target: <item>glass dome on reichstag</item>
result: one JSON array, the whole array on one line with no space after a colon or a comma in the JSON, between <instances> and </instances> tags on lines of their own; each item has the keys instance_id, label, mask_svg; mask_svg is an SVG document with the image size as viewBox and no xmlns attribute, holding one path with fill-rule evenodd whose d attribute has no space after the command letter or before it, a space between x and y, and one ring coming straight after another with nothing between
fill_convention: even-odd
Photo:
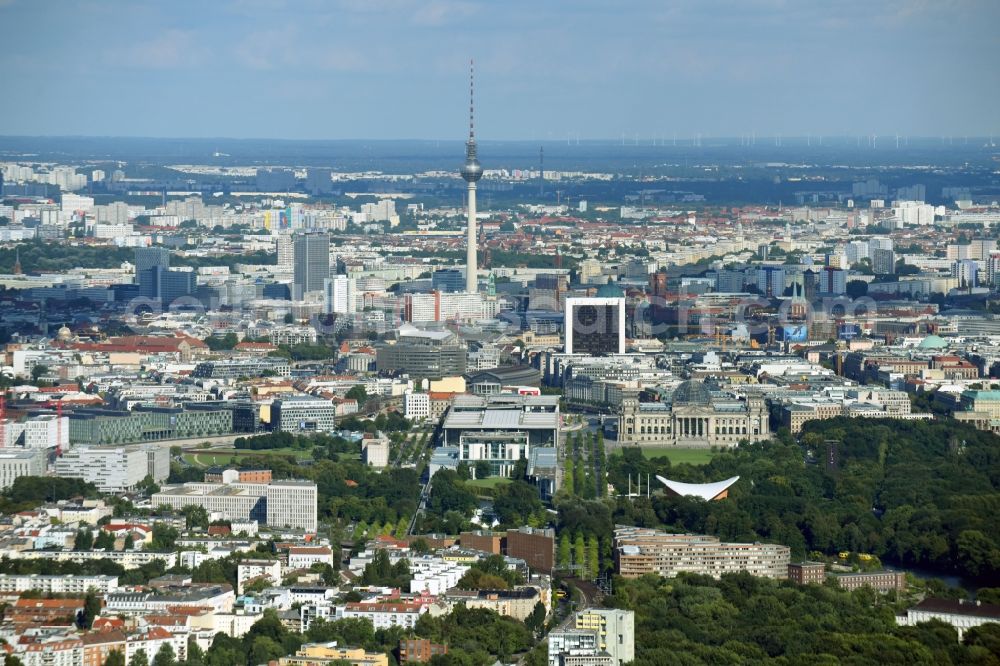
<instances>
[{"instance_id":1,"label":"glass dome on reichstag","mask_svg":"<svg viewBox=\"0 0 1000 666\"><path fill-rule=\"evenodd\" d=\"M703 382L695 380L688 380L681 383L674 391L672 401L674 406L683 405L711 405L711 396L710 392Z\"/></svg>"}]
</instances>

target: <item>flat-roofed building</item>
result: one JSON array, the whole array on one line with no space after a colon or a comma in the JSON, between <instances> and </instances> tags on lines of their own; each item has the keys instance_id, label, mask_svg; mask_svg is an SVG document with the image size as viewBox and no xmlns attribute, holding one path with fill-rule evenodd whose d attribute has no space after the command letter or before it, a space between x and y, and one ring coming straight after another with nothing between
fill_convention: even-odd
<instances>
[{"instance_id":1,"label":"flat-roofed building","mask_svg":"<svg viewBox=\"0 0 1000 666\"><path fill-rule=\"evenodd\" d=\"M56 475L65 478L78 478L96 485L101 492L121 492L133 489L148 476L158 483L165 480L169 474L170 454L168 448L147 444L114 447L106 446L79 446L73 448L56 461L54 468Z\"/></svg>"},{"instance_id":2,"label":"flat-roofed building","mask_svg":"<svg viewBox=\"0 0 1000 666\"><path fill-rule=\"evenodd\" d=\"M45 472L45 451L41 449L26 449L0 448L0 490L10 488L17 478L29 476L43 476Z\"/></svg>"},{"instance_id":3,"label":"flat-roofed building","mask_svg":"<svg viewBox=\"0 0 1000 666\"><path fill-rule=\"evenodd\" d=\"M538 588L529 586L504 590L465 590L453 589L446 593L446 600L455 604L462 603L468 608L479 608L493 611L500 615L511 617L520 621L526 620L533 611L537 603L544 603Z\"/></svg>"},{"instance_id":4,"label":"flat-roofed building","mask_svg":"<svg viewBox=\"0 0 1000 666\"><path fill-rule=\"evenodd\" d=\"M37 591L47 594L76 594L85 595L91 588L103 594L118 588L118 577L102 575L82 575L0 574L0 593L19 593L31 590Z\"/></svg>"},{"instance_id":5,"label":"flat-roofed building","mask_svg":"<svg viewBox=\"0 0 1000 666\"><path fill-rule=\"evenodd\" d=\"M673 577L682 572L696 573L719 578L725 573L746 572L756 576L779 579L787 578L791 550L784 545L757 543L722 543L717 537L705 535L673 534L651 529L632 527L619 527L615 533L615 559L619 574L629 579L652 573L667 577Z\"/></svg>"},{"instance_id":6,"label":"flat-roofed building","mask_svg":"<svg viewBox=\"0 0 1000 666\"><path fill-rule=\"evenodd\" d=\"M836 573L832 576L839 587L851 591L868 587L878 592L885 593L892 591L905 591L907 586L905 572L884 570L883 571Z\"/></svg>"},{"instance_id":7,"label":"flat-roofed building","mask_svg":"<svg viewBox=\"0 0 1000 666\"><path fill-rule=\"evenodd\" d=\"M402 639L399 644L399 659L400 663L428 663L434 656L447 654L447 646L433 643L429 640L425 639Z\"/></svg>"},{"instance_id":8,"label":"flat-roofed building","mask_svg":"<svg viewBox=\"0 0 1000 666\"><path fill-rule=\"evenodd\" d=\"M332 664L339 666L346 663L352 666L388 666L388 656L383 653L367 652L363 648L345 647L340 646L335 642L328 643L315 643L303 645L294 656L284 657L278 660L279 666L326 666Z\"/></svg>"},{"instance_id":9,"label":"flat-roofed building","mask_svg":"<svg viewBox=\"0 0 1000 666\"><path fill-rule=\"evenodd\" d=\"M555 531L550 528L545 529L526 527L508 530L506 534L506 555L521 559L534 571L550 574L554 566L555 548Z\"/></svg>"},{"instance_id":10,"label":"flat-roofed building","mask_svg":"<svg viewBox=\"0 0 1000 666\"><path fill-rule=\"evenodd\" d=\"M276 560L254 559L249 559L240 561L237 567L237 593L243 594L246 583L260 579L265 579L273 585L277 585L281 583L282 567L280 561Z\"/></svg>"},{"instance_id":11,"label":"flat-roofed building","mask_svg":"<svg viewBox=\"0 0 1000 666\"><path fill-rule=\"evenodd\" d=\"M626 610L589 608L577 613L570 623L550 632L548 636L548 666L622 666L634 661L634 612Z\"/></svg>"},{"instance_id":12,"label":"flat-roofed building","mask_svg":"<svg viewBox=\"0 0 1000 666\"><path fill-rule=\"evenodd\" d=\"M422 378L437 378L458 376L466 373L468 351L465 343L449 330L421 330L410 324L404 324L399 328L396 343L379 345L376 350L376 366L379 371L403 373Z\"/></svg>"},{"instance_id":13,"label":"flat-roofed building","mask_svg":"<svg viewBox=\"0 0 1000 666\"><path fill-rule=\"evenodd\" d=\"M233 432L233 411L228 409L209 410L205 409L189 410L178 407L164 407L145 405L136 405L132 411L140 416L142 423L142 440L147 441L209 437L229 434Z\"/></svg>"},{"instance_id":14,"label":"flat-roofed building","mask_svg":"<svg viewBox=\"0 0 1000 666\"><path fill-rule=\"evenodd\" d=\"M336 429L336 406L329 400L307 396L292 396L275 400L271 407L271 419L273 430L284 432L329 432Z\"/></svg>"},{"instance_id":15,"label":"flat-roofed building","mask_svg":"<svg viewBox=\"0 0 1000 666\"><path fill-rule=\"evenodd\" d=\"M236 379L242 377L256 377L265 376L265 372L279 377L289 377L291 372L291 366L288 360L270 357L250 357L241 359L206 361L198 363L190 375L195 378L226 379Z\"/></svg>"},{"instance_id":16,"label":"flat-roofed building","mask_svg":"<svg viewBox=\"0 0 1000 666\"><path fill-rule=\"evenodd\" d=\"M426 393L408 391L404 396L404 407L405 417L410 420L424 420L430 418L430 396Z\"/></svg>"},{"instance_id":17,"label":"flat-roofed building","mask_svg":"<svg viewBox=\"0 0 1000 666\"><path fill-rule=\"evenodd\" d=\"M307 532L315 532L317 527L317 487L314 482L298 480L279 480L266 484L233 482L225 483L190 483L166 486L152 496L152 505L164 504L178 509L191 505L203 506L211 513L216 513L233 520L255 520L268 526L301 529Z\"/></svg>"},{"instance_id":18,"label":"flat-roofed building","mask_svg":"<svg viewBox=\"0 0 1000 666\"><path fill-rule=\"evenodd\" d=\"M828 419L843 415L844 411L844 404L840 401L809 401L789 403L783 406L781 412L783 425L793 434L797 434L801 432L804 425L807 421Z\"/></svg>"},{"instance_id":19,"label":"flat-roofed building","mask_svg":"<svg viewBox=\"0 0 1000 666\"><path fill-rule=\"evenodd\" d=\"M804 562L789 563L788 568L788 579L793 582L800 585L811 584L823 584L826 578L825 564L821 562L803 561Z\"/></svg>"},{"instance_id":20,"label":"flat-roofed building","mask_svg":"<svg viewBox=\"0 0 1000 666\"><path fill-rule=\"evenodd\" d=\"M382 469L388 466L389 462L390 445L388 437L380 432L378 433L365 433L361 442L362 448L362 459L364 463L377 469Z\"/></svg>"},{"instance_id":21,"label":"flat-roofed building","mask_svg":"<svg viewBox=\"0 0 1000 666\"><path fill-rule=\"evenodd\" d=\"M626 664L632 662L634 658L634 612L629 610L615 609L588 608L575 614L574 628L578 630L592 630L597 632L600 640L600 647L611 655L614 660L615 664Z\"/></svg>"},{"instance_id":22,"label":"flat-roofed building","mask_svg":"<svg viewBox=\"0 0 1000 666\"><path fill-rule=\"evenodd\" d=\"M599 297L575 298L567 298L565 304L565 350L566 354L581 353L595 355L623 354L625 350L625 299L620 289L610 287L611 294L617 292L618 296L606 296L599 293Z\"/></svg>"},{"instance_id":23,"label":"flat-roofed building","mask_svg":"<svg viewBox=\"0 0 1000 666\"><path fill-rule=\"evenodd\" d=\"M501 555L503 551L504 533L481 530L480 531L462 532L460 535L460 543L462 547L487 553Z\"/></svg>"},{"instance_id":24,"label":"flat-roofed building","mask_svg":"<svg viewBox=\"0 0 1000 666\"><path fill-rule=\"evenodd\" d=\"M75 409L69 416L69 440L72 444L99 445L122 444L138 442L142 440L143 423L140 414L104 409Z\"/></svg>"},{"instance_id":25,"label":"flat-roofed building","mask_svg":"<svg viewBox=\"0 0 1000 666\"><path fill-rule=\"evenodd\" d=\"M522 433L528 436L524 443L528 446L557 446L561 431L559 405L559 398L555 396L526 396L508 395L484 396L458 395L453 399L451 408L447 414L442 425L442 444L460 446L462 436L469 434L500 433Z\"/></svg>"},{"instance_id":26,"label":"flat-roofed building","mask_svg":"<svg viewBox=\"0 0 1000 666\"><path fill-rule=\"evenodd\" d=\"M227 469L219 466L209 468L205 471L204 478L205 482L223 483L229 480L234 480L243 483L270 483L272 480L272 472L270 469L256 468Z\"/></svg>"}]
</instances>

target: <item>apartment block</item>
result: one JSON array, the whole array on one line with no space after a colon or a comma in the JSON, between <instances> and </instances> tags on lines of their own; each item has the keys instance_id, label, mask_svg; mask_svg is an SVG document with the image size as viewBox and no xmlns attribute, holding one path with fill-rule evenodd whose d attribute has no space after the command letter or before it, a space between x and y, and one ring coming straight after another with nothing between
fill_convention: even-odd
<instances>
[{"instance_id":1,"label":"apartment block","mask_svg":"<svg viewBox=\"0 0 1000 666\"><path fill-rule=\"evenodd\" d=\"M720 578L723 573L748 572L752 575L785 580L790 559L790 549L784 545L756 543L726 543L713 536L684 534L672 534L644 528L625 527L615 530L615 555L618 572L624 577L633 578L652 573L671 578L684 571Z\"/></svg>"}]
</instances>

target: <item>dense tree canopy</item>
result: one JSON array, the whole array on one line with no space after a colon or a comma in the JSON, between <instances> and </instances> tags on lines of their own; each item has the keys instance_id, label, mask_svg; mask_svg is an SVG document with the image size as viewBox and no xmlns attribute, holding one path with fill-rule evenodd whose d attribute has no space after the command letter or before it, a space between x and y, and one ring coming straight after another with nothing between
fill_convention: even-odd
<instances>
[{"instance_id":1,"label":"dense tree canopy","mask_svg":"<svg viewBox=\"0 0 1000 666\"><path fill-rule=\"evenodd\" d=\"M841 664L871 665L892 664L999 664L994 648L1000 644L1000 626L971 633L959 644L954 627L936 622L913 627L897 627L890 602L867 589L851 593L829 586L802 586L753 577L748 574L724 575L719 582L708 577L683 574L675 580L649 576L634 580L617 580L611 605L635 611L635 666L760 663L771 660L788 665Z\"/></svg>"},{"instance_id":2,"label":"dense tree canopy","mask_svg":"<svg viewBox=\"0 0 1000 666\"><path fill-rule=\"evenodd\" d=\"M897 565L915 565L985 580L998 580L1000 570L1000 438L948 419L934 422L837 418L806 423L799 445L784 433L771 442L743 446L720 454L705 466L671 466L667 459L645 460L637 450L611 458L610 481L620 487L629 474L662 474L681 481L706 482L740 475L725 501L707 502L698 499L657 496L616 502L614 522L712 534L731 540L763 540L790 545L796 558L814 551L829 554L845 551L870 553ZM578 506L560 507L563 523L593 522ZM829 446L835 447L834 464L827 464ZM591 526L598 534L609 524Z\"/></svg>"}]
</instances>

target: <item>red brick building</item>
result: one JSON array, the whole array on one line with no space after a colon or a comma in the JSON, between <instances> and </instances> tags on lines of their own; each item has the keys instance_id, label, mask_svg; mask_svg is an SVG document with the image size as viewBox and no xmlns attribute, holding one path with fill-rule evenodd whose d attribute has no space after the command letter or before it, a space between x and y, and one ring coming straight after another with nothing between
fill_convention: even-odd
<instances>
[{"instance_id":1,"label":"red brick building","mask_svg":"<svg viewBox=\"0 0 1000 666\"><path fill-rule=\"evenodd\" d=\"M826 576L825 568L825 564L820 562L803 561L805 562L789 563L788 568L788 579L793 582L800 585L811 584L823 584Z\"/></svg>"},{"instance_id":2,"label":"red brick building","mask_svg":"<svg viewBox=\"0 0 1000 666\"><path fill-rule=\"evenodd\" d=\"M399 663L424 663L428 662L436 655L442 655L447 654L447 646L433 643L425 639L408 639L400 641L399 648Z\"/></svg>"}]
</instances>

